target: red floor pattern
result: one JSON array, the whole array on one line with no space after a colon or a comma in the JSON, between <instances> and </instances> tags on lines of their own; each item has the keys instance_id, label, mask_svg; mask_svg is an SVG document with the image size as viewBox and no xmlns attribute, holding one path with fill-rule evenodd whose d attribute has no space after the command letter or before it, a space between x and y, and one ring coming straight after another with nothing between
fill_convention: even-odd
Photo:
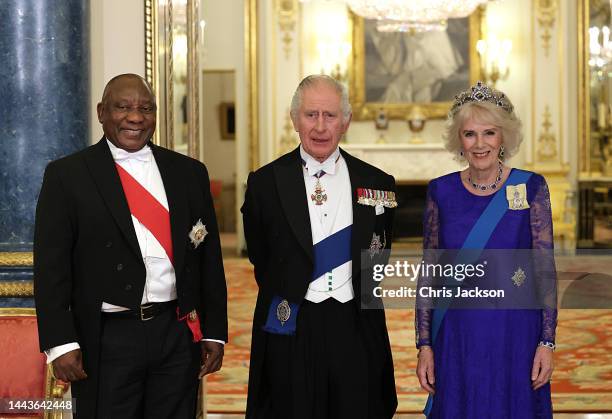
<instances>
[{"instance_id":1,"label":"red floor pattern","mask_svg":"<svg viewBox=\"0 0 612 419\"><path fill-rule=\"evenodd\" d=\"M601 412L612 411L612 310L562 310L559 315L558 338L558 347L555 357L556 367L552 382L554 411ZM242 413L245 408L247 387L252 315L256 296L256 287L250 263L245 259L225 259L229 298L229 319L230 341L226 348L223 370L208 379L208 412ZM425 394L419 387L414 371L416 364L412 310L388 310L387 315L389 332L393 350L399 405L398 413L420 412L426 398Z\"/></svg>"}]
</instances>

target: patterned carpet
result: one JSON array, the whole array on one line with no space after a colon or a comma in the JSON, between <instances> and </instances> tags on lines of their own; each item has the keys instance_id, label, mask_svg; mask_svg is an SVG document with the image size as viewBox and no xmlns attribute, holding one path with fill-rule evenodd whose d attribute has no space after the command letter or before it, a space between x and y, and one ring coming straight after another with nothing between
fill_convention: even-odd
<instances>
[{"instance_id":1,"label":"patterned carpet","mask_svg":"<svg viewBox=\"0 0 612 419\"><path fill-rule=\"evenodd\" d=\"M556 366L552 384L554 409L558 412L612 412L612 310L574 310L566 309L560 311L557 338L558 347L555 357ZM223 370L208 379L208 412L241 413L245 412L252 316L256 295L256 287L250 263L245 259L225 259L225 263L229 297L229 319L230 341L226 348ZM387 310L387 321L393 352L399 404L398 413L420 412L426 399L425 393L420 388L414 373L416 365L416 352L414 348L413 315L412 310Z\"/></svg>"}]
</instances>

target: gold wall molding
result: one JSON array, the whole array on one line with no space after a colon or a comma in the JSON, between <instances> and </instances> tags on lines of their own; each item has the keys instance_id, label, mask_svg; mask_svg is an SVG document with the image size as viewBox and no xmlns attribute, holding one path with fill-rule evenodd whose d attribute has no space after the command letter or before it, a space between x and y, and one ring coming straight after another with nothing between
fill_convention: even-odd
<instances>
[{"instance_id":1,"label":"gold wall molding","mask_svg":"<svg viewBox=\"0 0 612 419\"><path fill-rule=\"evenodd\" d=\"M33 281L0 281L0 297L32 297L34 294L33 285Z\"/></svg>"},{"instance_id":2,"label":"gold wall molding","mask_svg":"<svg viewBox=\"0 0 612 419\"><path fill-rule=\"evenodd\" d=\"M566 93L567 87L565 54L566 36L565 31L566 22L564 18L567 8L567 2L562 3L557 0L533 0L530 25L531 61L531 108L530 113L531 125L528 140L530 145L526 158L525 169L536 171L545 177L549 186L555 237L555 241L563 247L572 248L575 238L575 224L569 219L572 208L572 183L569 179L571 169L568 160L569 136L564 135L567 120L566 111ZM550 72L553 67L556 71Z\"/></svg>"},{"instance_id":3,"label":"gold wall molding","mask_svg":"<svg viewBox=\"0 0 612 419\"><path fill-rule=\"evenodd\" d=\"M172 89L172 33L171 29L172 7L171 1L161 3L157 0L144 0L145 18L145 78L154 90L158 109L157 116L157 127L153 136L153 143L168 148L172 147L173 140L172 107L167 108L167 103L171 103L172 93L167 91Z\"/></svg>"},{"instance_id":4,"label":"gold wall molding","mask_svg":"<svg viewBox=\"0 0 612 419\"><path fill-rule=\"evenodd\" d=\"M35 308L20 308L12 307L8 308L2 307L0 309L0 316L35 316L36 314Z\"/></svg>"},{"instance_id":5,"label":"gold wall molding","mask_svg":"<svg viewBox=\"0 0 612 419\"><path fill-rule=\"evenodd\" d=\"M279 145L279 149L277 153L277 157L283 155L295 149L299 143L299 138L296 136L290 115L290 111L288 108L285 116L282 135L280 136Z\"/></svg>"},{"instance_id":6,"label":"gold wall molding","mask_svg":"<svg viewBox=\"0 0 612 419\"><path fill-rule=\"evenodd\" d=\"M578 151L579 173L581 178L585 177L589 177L591 171L590 158L590 128L589 124L590 118L590 94L589 90L590 86L590 77L588 63L589 48L588 43L588 30L589 26L588 3L584 3L588 0L580 0L578 4L577 22L578 30L578 138L579 144Z\"/></svg>"},{"instance_id":7,"label":"gold wall molding","mask_svg":"<svg viewBox=\"0 0 612 419\"><path fill-rule=\"evenodd\" d=\"M551 119L551 114L549 105L546 105L544 111L542 118L541 130L538 136L537 155L540 161L548 161L556 159L558 154L557 151L557 140L555 134L551 130L552 126Z\"/></svg>"},{"instance_id":8,"label":"gold wall molding","mask_svg":"<svg viewBox=\"0 0 612 419\"><path fill-rule=\"evenodd\" d=\"M531 42L533 46L531 54L531 87L532 91L531 100L531 144L526 166L543 174L565 177L570 173L570 165L567 159L567 139L564 134L565 106L566 75L565 70L563 19L564 9L557 0L534 0L531 21ZM548 36L546 46L538 44L538 37L542 35L542 15L547 17L543 20L550 23L547 30ZM550 67L559 69L554 74L550 74ZM546 48L555 53L542 52Z\"/></svg>"},{"instance_id":9,"label":"gold wall molding","mask_svg":"<svg viewBox=\"0 0 612 419\"><path fill-rule=\"evenodd\" d=\"M166 138L165 143L166 147L172 149L174 148L174 68L174 62L173 58L174 54L173 19L173 1L169 0L164 8L165 12L165 22L163 25L164 31L163 35L165 39L165 53L163 57L165 68L164 72L166 80L157 80L161 90L163 85L165 102L162 109L164 109L165 131Z\"/></svg>"},{"instance_id":10,"label":"gold wall molding","mask_svg":"<svg viewBox=\"0 0 612 419\"><path fill-rule=\"evenodd\" d=\"M275 8L278 20L279 27L282 32L283 50L285 54L285 57L288 61L291 51L291 45L293 41L293 33L295 29L298 15L298 5L297 0L275 0Z\"/></svg>"},{"instance_id":11,"label":"gold wall molding","mask_svg":"<svg viewBox=\"0 0 612 419\"><path fill-rule=\"evenodd\" d=\"M156 80L158 71L157 60L157 39L155 35L157 24L157 14L154 5L154 0L145 0L145 78L152 86L154 80Z\"/></svg>"},{"instance_id":12,"label":"gold wall molding","mask_svg":"<svg viewBox=\"0 0 612 419\"><path fill-rule=\"evenodd\" d=\"M555 23L558 6L557 0L536 0L536 12L537 20L542 29L540 36L542 41L542 46L544 50L544 54L548 57L550 49L550 43L552 36L551 32Z\"/></svg>"},{"instance_id":13,"label":"gold wall molding","mask_svg":"<svg viewBox=\"0 0 612 419\"><path fill-rule=\"evenodd\" d=\"M33 266L33 252L0 252L0 266Z\"/></svg>"},{"instance_id":14,"label":"gold wall molding","mask_svg":"<svg viewBox=\"0 0 612 419\"><path fill-rule=\"evenodd\" d=\"M258 81L259 81L258 60L258 0L245 0L245 59L246 67L248 106L248 130L249 148L250 166L249 170L256 170L259 166L259 100Z\"/></svg>"},{"instance_id":15,"label":"gold wall molding","mask_svg":"<svg viewBox=\"0 0 612 419\"><path fill-rule=\"evenodd\" d=\"M199 145L200 141L199 130L200 123L199 110L199 47L199 0L188 0L187 5L187 36L188 40L187 61L187 88L189 93L187 94L188 130L188 155L196 160L200 160Z\"/></svg>"},{"instance_id":16,"label":"gold wall molding","mask_svg":"<svg viewBox=\"0 0 612 419\"><path fill-rule=\"evenodd\" d=\"M610 75L606 76L605 70L590 66L589 28L593 26L601 26L610 20L610 8L608 0L579 0L577 17L578 35L578 143L579 180L585 181L599 178L603 176L608 177L612 175L612 162L609 138L612 127L610 123L609 106L611 97L609 87Z\"/></svg>"},{"instance_id":17,"label":"gold wall molding","mask_svg":"<svg viewBox=\"0 0 612 419\"><path fill-rule=\"evenodd\" d=\"M153 137L153 142L169 149L175 149L175 143L174 116L175 82L184 82L183 77L177 78L173 56L175 47L173 32L181 25L176 22L176 16L181 16L182 8L185 7L186 19L185 30L187 38L186 68L187 122L187 154L199 160L199 66L198 62L199 4L199 0L187 0L184 5L176 0L144 0L145 24L145 78L151 85L155 93L158 110L157 115L157 128Z\"/></svg>"}]
</instances>

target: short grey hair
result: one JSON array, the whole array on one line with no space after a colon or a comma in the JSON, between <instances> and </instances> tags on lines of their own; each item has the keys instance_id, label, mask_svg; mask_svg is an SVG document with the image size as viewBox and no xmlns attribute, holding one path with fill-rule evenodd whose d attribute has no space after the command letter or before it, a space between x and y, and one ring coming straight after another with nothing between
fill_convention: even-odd
<instances>
[{"instance_id":1,"label":"short grey hair","mask_svg":"<svg viewBox=\"0 0 612 419\"><path fill-rule=\"evenodd\" d=\"M327 75L321 74L316 75L310 75L304 78L299 84L292 98L290 113L292 118L296 117L302 102L303 91L320 83L324 83L334 88L340 97L342 114L345 122L349 119L352 111L348 96L348 92L345 86L335 79Z\"/></svg>"},{"instance_id":2,"label":"short grey hair","mask_svg":"<svg viewBox=\"0 0 612 419\"><path fill-rule=\"evenodd\" d=\"M466 159L461 154L462 149L460 132L465 122L471 119L482 124L490 124L501 129L502 144L504 147L504 156L500 159L503 161L516 154L519 148L523 138L521 121L514 112L510 113L495 104L488 102L470 102L465 104L452 116L447 119L446 130L443 137L446 149L452 153L460 163L465 163Z\"/></svg>"}]
</instances>

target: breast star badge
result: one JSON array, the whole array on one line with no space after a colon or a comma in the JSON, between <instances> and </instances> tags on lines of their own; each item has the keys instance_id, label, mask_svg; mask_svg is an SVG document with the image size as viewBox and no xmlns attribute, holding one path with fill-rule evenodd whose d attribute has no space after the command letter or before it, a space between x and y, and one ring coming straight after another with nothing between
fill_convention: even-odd
<instances>
[{"instance_id":1,"label":"breast star badge","mask_svg":"<svg viewBox=\"0 0 612 419\"><path fill-rule=\"evenodd\" d=\"M189 234L190 241L194 245L194 249L198 247L204 240L205 237L208 233L206 229L206 226L202 223L201 219L198 219L197 223L193 226Z\"/></svg>"}]
</instances>

